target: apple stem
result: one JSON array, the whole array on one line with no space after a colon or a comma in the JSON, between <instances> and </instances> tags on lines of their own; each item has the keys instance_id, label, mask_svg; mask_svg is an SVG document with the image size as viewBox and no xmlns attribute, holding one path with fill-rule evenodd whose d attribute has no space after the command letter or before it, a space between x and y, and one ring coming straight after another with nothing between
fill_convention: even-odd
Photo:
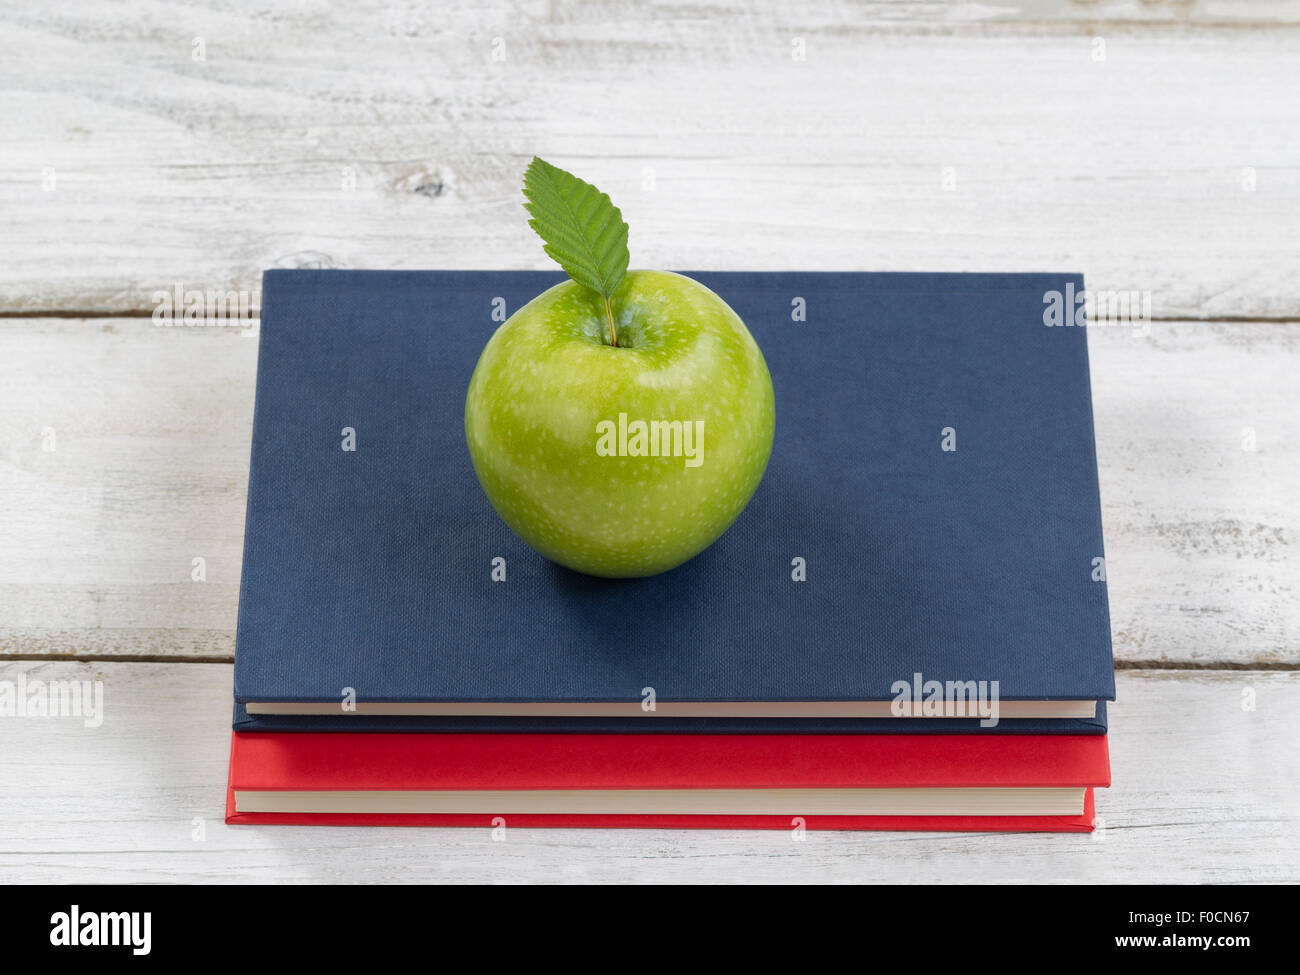
<instances>
[{"instance_id":1,"label":"apple stem","mask_svg":"<svg viewBox=\"0 0 1300 975\"><path fill-rule=\"evenodd\" d=\"M607 297L604 300L610 332L610 344L614 347L618 346L616 326L615 327L611 304Z\"/></svg>"}]
</instances>

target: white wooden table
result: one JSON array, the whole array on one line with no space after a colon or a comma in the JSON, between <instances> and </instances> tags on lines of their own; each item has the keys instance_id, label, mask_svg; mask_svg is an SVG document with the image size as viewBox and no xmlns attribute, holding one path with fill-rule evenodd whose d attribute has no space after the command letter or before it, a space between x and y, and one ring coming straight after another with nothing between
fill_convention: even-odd
<instances>
[{"instance_id":1,"label":"white wooden table","mask_svg":"<svg viewBox=\"0 0 1300 975\"><path fill-rule=\"evenodd\" d=\"M4 6L0 23L0 680L102 679L107 716L95 729L73 719L0 718L0 881L827 880L1300 881L1300 412L1300 2L1200 2L786 3L568 3L380 2L220 5L84 1ZM1099 795L1096 835L823 834L637 831L511 831L504 843L479 830L227 828L221 822L256 345L234 328L155 328L153 293L174 288L255 290L267 266L546 268L519 206L518 178L533 152L577 170L614 195L632 226L633 265L731 269L1083 270L1094 288L1152 292L1150 329L1092 329L1090 342L1119 696L1111 712L1114 787Z\"/></svg>"}]
</instances>

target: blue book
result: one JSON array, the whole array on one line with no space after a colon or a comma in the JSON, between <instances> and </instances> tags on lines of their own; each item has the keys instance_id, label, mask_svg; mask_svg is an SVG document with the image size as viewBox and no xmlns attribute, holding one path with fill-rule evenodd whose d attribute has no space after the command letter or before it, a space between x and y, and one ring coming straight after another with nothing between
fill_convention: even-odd
<instances>
[{"instance_id":1,"label":"blue book","mask_svg":"<svg viewBox=\"0 0 1300 975\"><path fill-rule=\"evenodd\" d=\"M776 394L776 435L770 466L750 505L717 543L676 570L646 579L606 581L551 564L520 541L490 508L471 467L463 429L464 398L478 355L500 320L564 277L550 272L272 271L265 275L235 671L236 727L241 730L616 731L1102 733L1114 685L1085 329L1073 325L1079 274L690 273L740 314L764 352ZM493 581L494 559L505 559L505 581Z\"/></svg>"}]
</instances>

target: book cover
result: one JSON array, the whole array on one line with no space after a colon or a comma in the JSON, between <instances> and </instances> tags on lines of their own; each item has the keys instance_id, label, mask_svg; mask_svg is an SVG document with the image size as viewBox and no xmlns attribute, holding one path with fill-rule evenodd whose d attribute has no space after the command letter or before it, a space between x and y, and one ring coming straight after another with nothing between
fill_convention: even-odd
<instances>
[{"instance_id":1,"label":"book cover","mask_svg":"<svg viewBox=\"0 0 1300 975\"><path fill-rule=\"evenodd\" d=\"M1001 719L995 729L981 728L980 718L908 718L822 719L654 717L653 721L637 716L627 718L518 716L378 716L341 712L342 722L338 716L249 714L244 704L235 703L232 728L242 732L303 733L341 731L368 733L494 733L681 734L759 734L880 734L941 735L959 733L995 732L1000 735L1106 734L1107 726L1107 703L1100 700L1094 719Z\"/></svg>"},{"instance_id":2,"label":"book cover","mask_svg":"<svg viewBox=\"0 0 1300 975\"><path fill-rule=\"evenodd\" d=\"M499 815L489 805L480 812L461 814L249 813L236 808L236 794L263 791L297 792L461 790L513 790L830 789L1086 788L1078 816L800 816L808 829L895 829L1086 830L1093 825L1092 789L1110 785L1106 736L832 735L595 735L283 734L233 733L227 817L230 823L445 825L492 826ZM525 814L505 817L509 826L636 826L793 829L793 816Z\"/></svg>"},{"instance_id":3,"label":"book cover","mask_svg":"<svg viewBox=\"0 0 1300 975\"><path fill-rule=\"evenodd\" d=\"M589 720L625 722L631 729L667 719L642 708L648 692L659 702L890 701L900 681L997 682L1000 701L1110 700L1113 680L1105 582L1094 579L1103 550L1084 328L1044 326L1047 296L1082 291L1081 277L1061 274L694 273L739 313L765 353L776 393L776 436L770 466L751 504L718 543L676 570L643 580L601 580L577 574L542 559L514 536L490 508L471 469L463 431L463 399L477 356L499 321L563 276L545 272L269 271L265 280L235 676L237 702L370 702L618 702L628 705L626 719L555 719L578 730ZM894 721L837 718L814 722L821 731L881 730ZM1101 733L1105 711L1049 722L1059 730ZM788 727L761 715L733 726L750 732ZM321 720L276 716L274 727L318 727ZM417 718L400 726L447 727L447 718ZM505 581L493 581L493 559L504 559ZM980 722L961 720L952 730L977 730Z\"/></svg>"}]
</instances>

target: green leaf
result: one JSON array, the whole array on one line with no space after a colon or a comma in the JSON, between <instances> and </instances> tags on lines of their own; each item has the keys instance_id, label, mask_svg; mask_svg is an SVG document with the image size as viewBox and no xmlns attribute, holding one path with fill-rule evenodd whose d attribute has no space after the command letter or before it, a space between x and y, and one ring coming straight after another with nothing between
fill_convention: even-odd
<instances>
[{"instance_id":1,"label":"green leaf","mask_svg":"<svg viewBox=\"0 0 1300 975\"><path fill-rule=\"evenodd\" d=\"M573 280L600 294L607 303L625 276L629 264L628 227L608 196L587 182L534 156L524 175L523 191L532 229L543 239L545 252L561 266Z\"/></svg>"}]
</instances>

